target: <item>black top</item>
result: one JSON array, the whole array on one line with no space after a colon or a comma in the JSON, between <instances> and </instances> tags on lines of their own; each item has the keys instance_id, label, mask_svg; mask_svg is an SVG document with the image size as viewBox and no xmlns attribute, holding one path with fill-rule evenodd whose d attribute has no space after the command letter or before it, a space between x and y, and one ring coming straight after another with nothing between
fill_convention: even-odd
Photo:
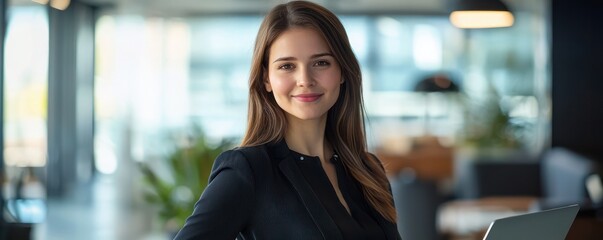
<instances>
[{"instance_id":1,"label":"black top","mask_svg":"<svg viewBox=\"0 0 603 240\"><path fill-rule=\"evenodd\" d=\"M298 166L298 159L294 159L292 154L284 140L258 146L242 147L224 152L216 159L209 179L209 183L198 201L193 212L175 239L184 240L210 239L215 240L232 240L236 238L242 240L342 240L353 239L346 230L342 231L336 222L341 225L342 220L334 220L332 210L338 211L336 207L326 207L319 197L326 194L317 194ZM342 191L352 209L352 214L355 223L366 229L366 220L375 220L388 240L396 240L401 239L395 223L387 220L371 207L364 211L369 217L361 217L364 201L352 199L362 199L360 191L350 191L342 186L352 184L341 184ZM324 172L324 170L308 172L323 176L322 186L330 186ZM331 188L332 199L336 198ZM339 172L338 177L346 176ZM344 183L353 181L339 180Z\"/></svg>"},{"instance_id":2,"label":"black top","mask_svg":"<svg viewBox=\"0 0 603 240\"><path fill-rule=\"evenodd\" d=\"M369 206L362 193L358 184L347 172L336 154L331 157L330 161L335 166L337 178L340 190L351 212L347 211L339 199L321 164L319 157L305 155L291 150L292 156L295 160L304 177L327 211L339 229L344 239L348 240L373 239L386 239L383 230L370 213Z\"/></svg>"}]
</instances>

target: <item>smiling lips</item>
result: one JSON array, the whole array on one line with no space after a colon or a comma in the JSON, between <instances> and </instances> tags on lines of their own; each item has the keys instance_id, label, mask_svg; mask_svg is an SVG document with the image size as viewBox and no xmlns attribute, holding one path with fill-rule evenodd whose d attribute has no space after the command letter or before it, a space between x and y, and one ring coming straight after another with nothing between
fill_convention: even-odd
<instances>
[{"instance_id":1,"label":"smiling lips","mask_svg":"<svg viewBox=\"0 0 603 240\"><path fill-rule=\"evenodd\" d=\"M292 97L302 102L313 102L319 99L323 94L317 93L311 93L307 94L301 94L295 95Z\"/></svg>"}]
</instances>

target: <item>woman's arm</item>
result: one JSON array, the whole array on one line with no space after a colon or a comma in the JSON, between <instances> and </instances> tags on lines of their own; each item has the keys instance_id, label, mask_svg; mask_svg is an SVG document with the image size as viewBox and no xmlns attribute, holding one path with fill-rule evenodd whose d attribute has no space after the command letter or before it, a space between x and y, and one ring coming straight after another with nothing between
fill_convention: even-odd
<instances>
[{"instance_id":1,"label":"woman's arm","mask_svg":"<svg viewBox=\"0 0 603 240\"><path fill-rule=\"evenodd\" d=\"M253 209L254 195L254 189L253 176L249 164L243 155L239 151L233 150L225 152L218 156L214 164L207 187L195 205L193 213L186 221L183 227L176 236L174 240L197 239L224 239L231 240L235 239L238 233L244 229L251 215Z\"/></svg>"}]
</instances>

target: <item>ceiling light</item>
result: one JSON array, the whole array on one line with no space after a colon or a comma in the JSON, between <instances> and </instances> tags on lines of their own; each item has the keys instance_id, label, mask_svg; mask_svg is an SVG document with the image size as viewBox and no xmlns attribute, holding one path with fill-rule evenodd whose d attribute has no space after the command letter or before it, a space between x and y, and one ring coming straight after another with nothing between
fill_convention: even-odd
<instances>
[{"instance_id":1,"label":"ceiling light","mask_svg":"<svg viewBox=\"0 0 603 240\"><path fill-rule=\"evenodd\" d=\"M506 5L501 0L459 0L454 4L453 9L450 15L450 20L455 27L462 28L490 28L509 27L513 25L514 21L514 16Z\"/></svg>"},{"instance_id":2,"label":"ceiling light","mask_svg":"<svg viewBox=\"0 0 603 240\"><path fill-rule=\"evenodd\" d=\"M70 4L70 0L50 0L50 6L54 8L59 10L63 10L67 9L67 8Z\"/></svg>"}]
</instances>

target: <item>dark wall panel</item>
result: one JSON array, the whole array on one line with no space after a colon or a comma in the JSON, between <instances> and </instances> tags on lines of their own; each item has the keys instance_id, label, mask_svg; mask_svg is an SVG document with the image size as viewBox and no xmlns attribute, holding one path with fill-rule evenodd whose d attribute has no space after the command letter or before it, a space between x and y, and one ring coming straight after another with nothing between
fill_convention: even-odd
<instances>
[{"instance_id":1,"label":"dark wall panel","mask_svg":"<svg viewBox=\"0 0 603 240\"><path fill-rule=\"evenodd\" d=\"M578 0L574 1L558 0L552 0L552 128L552 147L564 147L594 158L603 163L603 32L600 27L603 22L603 5L602 1Z\"/></svg>"}]
</instances>

